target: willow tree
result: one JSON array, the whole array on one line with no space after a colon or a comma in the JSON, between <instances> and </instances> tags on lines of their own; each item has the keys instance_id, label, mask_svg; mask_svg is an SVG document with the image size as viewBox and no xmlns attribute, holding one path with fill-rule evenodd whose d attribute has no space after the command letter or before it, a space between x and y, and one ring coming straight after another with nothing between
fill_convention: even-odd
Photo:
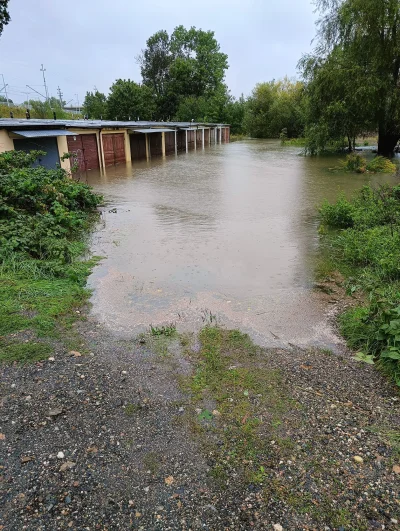
<instances>
[{"instance_id":1,"label":"willow tree","mask_svg":"<svg viewBox=\"0 0 400 531\"><path fill-rule=\"evenodd\" d=\"M368 89L361 106L357 105L358 118L359 122L372 123L379 133L378 153L387 156L392 155L400 136L400 0L316 0L316 4L321 14L318 24L317 45L314 56L323 63L335 58L333 54L339 55L344 64L354 66L341 75L343 92L350 101L354 95L354 89L359 89L364 85ZM337 102L344 99L338 97Z\"/></svg>"}]
</instances>

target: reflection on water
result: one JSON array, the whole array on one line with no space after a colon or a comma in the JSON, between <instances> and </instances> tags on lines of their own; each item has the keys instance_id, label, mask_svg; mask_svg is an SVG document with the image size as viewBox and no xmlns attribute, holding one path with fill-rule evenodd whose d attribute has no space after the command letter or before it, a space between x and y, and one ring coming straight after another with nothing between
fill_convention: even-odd
<instances>
[{"instance_id":1,"label":"reflection on water","mask_svg":"<svg viewBox=\"0 0 400 531\"><path fill-rule=\"evenodd\" d=\"M332 346L338 341L327 325L326 307L311 289L313 274L312 259L318 244L316 209L324 198L334 199L340 189L350 193L369 182L370 176L333 173L328 170L338 164L338 158L302 158L297 148L281 147L279 143L267 141L243 141L156 160L109 168L103 173L89 172L86 177L89 183L105 196L107 203L102 222L93 239L93 253L106 257L96 269L90 279L93 294L93 314L115 331L131 335L153 324L175 321L180 329L192 329L202 325L206 309L217 316L222 323L249 331L255 339L264 344L279 344L289 342L301 344L317 343ZM377 183L383 177L374 177Z\"/></svg>"}]
</instances>

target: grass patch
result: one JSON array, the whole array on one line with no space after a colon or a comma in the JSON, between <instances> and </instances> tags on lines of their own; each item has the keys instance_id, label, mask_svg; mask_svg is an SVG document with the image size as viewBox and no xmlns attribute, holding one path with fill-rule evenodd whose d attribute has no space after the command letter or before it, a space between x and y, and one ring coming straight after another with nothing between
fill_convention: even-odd
<instances>
[{"instance_id":1,"label":"grass patch","mask_svg":"<svg viewBox=\"0 0 400 531\"><path fill-rule=\"evenodd\" d=\"M48 358L53 351L53 348L49 345L45 343L34 342L24 343L20 343L16 342L8 344L2 341L0 344L0 362L11 363L17 361L23 363L36 362Z\"/></svg>"},{"instance_id":2,"label":"grass patch","mask_svg":"<svg viewBox=\"0 0 400 531\"><path fill-rule=\"evenodd\" d=\"M306 146L307 142L305 138L292 138L290 139L284 139L282 142L282 144L287 146L304 147Z\"/></svg>"},{"instance_id":3,"label":"grass patch","mask_svg":"<svg viewBox=\"0 0 400 531\"><path fill-rule=\"evenodd\" d=\"M176 335L176 325L172 323L170 325L162 326L156 326L150 325L150 331L151 335L156 337L160 336L171 337L175 335Z\"/></svg>"},{"instance_id":4,"label":"grass patch","mask_svg":"<svg viewBox=\"0 0 400 531\"><path fill-rule=\"evenodd\" d=\"M222 484L233 474L238 474L245 483L262 483L265 476L264 460L268 460L270 438L279 439L278 434L284 413L295 404L289 399L279 371L262 368L257 364L261 349L252 343L248 335L236 330L231 331L209 326L202 330L199 337L202 346L197 358L196 369L193 375L186 383L187 388L191 393L194 404L202 410L194 423L194 429L203 439L213 460L211 474L213 478ZM209 403L215 404L215 408L212 412L204 406ZM281 451L285 453L286 444L282 440Z\"/></svg>"}]
</instances>

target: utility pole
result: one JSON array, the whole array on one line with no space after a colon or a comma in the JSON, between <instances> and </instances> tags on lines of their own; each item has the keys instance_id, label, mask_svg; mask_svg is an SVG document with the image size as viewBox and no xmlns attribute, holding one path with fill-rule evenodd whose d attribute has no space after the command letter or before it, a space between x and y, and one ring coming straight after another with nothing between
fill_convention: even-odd
<instances>
[{"instance_id":1,"label":"utility pole","mask_svg":"<svg viewBox=\"0 0 400 531\"><path fill-rule=\"evenodd\" d=\"M61 108L63 108L63 102L62 97L63 95L59 86L58 86L57 90L59 98Z\"/></svg>"},{"instance_id":2,"label":"utility pole","mask_svg":"<svg viewBox=\"0 0 400 531\"><path fill-rule=\"evenodd\" d=\"M5 75L1 74L2 75L3 83L3 87L5 91L6 99L8 108L10 106L9 103L7 91L7 85L5 83L4 76Z\"/></svg>"},{"instance_id":3,"label":"utility pole","mask_svg":"<svg viewBox=\"0 0 400 531\"><path fill-rule=\"evenodd\" d=\"M41 68L40 70L43 74L44 85L46 97L46 101L48 101L49 100L48 91L46 83L45 74L46 69L43 66L43 64L41 64Z\"/></svg>"},{"instance_id":4,"label":"utility pole","mask_svg":"<svg viewBox=\"0 0 400 531\"><path fill-rule=\"evenodd\" d=\"M23 92L26 96L27 108L30 109L30 103L29 98L30 92Z\"/></svg>"},{"instance_id":5,"label":"utility pole","mask_svg":"<svg viewBox=\"0 0 400 531\"><path fill-rule=\"evenodd\" d=\"M76 110L78 113L80 109L79 106L79 101L78 94L75 94L77 103L77 107Z\"/></svg>"}]
</instances>

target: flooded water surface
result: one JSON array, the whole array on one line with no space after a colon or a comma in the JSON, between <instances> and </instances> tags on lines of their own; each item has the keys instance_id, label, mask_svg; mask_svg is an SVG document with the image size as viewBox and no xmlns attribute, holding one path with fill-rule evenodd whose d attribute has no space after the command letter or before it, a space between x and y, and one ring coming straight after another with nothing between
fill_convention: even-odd
<instances>
[{"instance_id":1,"label":"flooded water surface","mask_svg":"<svg viewBox=\"0 0 400 531\"><path fill-rule=\"evenodd\" d=\"M338 158L301 158L298 148L282 147L277 142L249 140L211 147L161 159L110 168L103 173L89 172L87 181L105 197L106 203L101 222L93 237L92 252L104 257L88 281L94 290L92 314L115 332L131 336L150 326L174 322L180 330L195 330L212 318L227 326L234 326L250 333L255 340L264 345L295 343L300 345L317 344L334 348L338 340L329 325L329 305L313 290L314 260L318 244L317 206L325 199L334 199L340 190L350 193L370 181L368 176L333 173L328 169L338 164Z\"/></svg>"}]
</instances>

